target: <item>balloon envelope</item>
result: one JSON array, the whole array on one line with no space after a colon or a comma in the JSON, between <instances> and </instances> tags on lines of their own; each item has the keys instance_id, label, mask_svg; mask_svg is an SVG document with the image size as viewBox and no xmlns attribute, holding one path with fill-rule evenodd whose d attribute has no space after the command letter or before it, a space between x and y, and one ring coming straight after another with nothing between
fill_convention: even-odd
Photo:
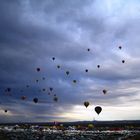
<instances>
[{"instance_id":1,"label":"balloon envelope","mask_svg":"<svg viewBox=\"0 0 140 140\"><path fill-rule=\"evenodd\" d=\"M60 67L60 65L57 65L58 70Z\"/></svg>"},{"instance_id":2,"label":"balloon envelope","mask_svg":"<svg viewBox=\"0 0 140 140\"><path fill-rule=\"evenodd\" d=\"M97 65L97 68L100 68L100 65Z\"/></svg>"},{"instance_id":3,"label":"balloon envelope","mask_svg":"<svg viewBox=\"0 0 140 140\"><path fill-rule=\"evenodd\" d=\"M107 92L107 90L104 89L103 92L105 95Z\"/></svg>"},{"instance_id":4,"label":"balloon envelope","mask_svg":"<svg viewBox=\"0 0 140 140\"><path fill-rule=\"evenodd\" d=\"M22 96L21 99L24 100L26 99L26 96Z\"/></svg>"},{"instance_id":5,"label":"balloon envelope","mask_svg":"<svg viewBox=\"0 0 140 140\"><path fill-rule=\"evenodd\" d=\"M56 96L52 99L56 102L58 101L58 98Z\"/></svg>"},{"instance_id":6,"label":"balloon envelope","mask_svg":"<svg viewBox=\"0 0 140 140\"><path fill-rule=\"evenodd\" d=\"M66 73L68 76L70 72L68 71L66 71Z\"/></svg>"},{"instance_id":7,"label":"balloon envelope","mask_svg":"<svg viewBox=\"0 0 140 140\"><path fill-rule=\"evenodd\" d=\"M38 101L38 98L34 98L33 101L35 103L39 102Z\"/></svg>"},{"instance_id":8,"label":"balloon envelope","mask_svg":"<svg viewBox=\"0 0 140 140\"><path fill-rule=\"evenodd\" d=\"M86 108L89 106L89 102L87 101L85 101L84 104Z\"/></svg>"},{"instance_id":9,"label":"balloon envelope","mask_svg":"<svg viewBox=\"0 0 140 140\"><path fill-rule=\"evenodd\" d=\"M122 60L122 63L125 63L125 60Z\"/></svg>"},{"instance_id":10,"label":"balloon envelope","mask_svg":"<svg viewBox=\"0 0 140 140\"><path fill-rule=\"evenodd\" d=\"M52 60L55 60L55 57L52 57Z\"/></svg>"},{"instance_id":11,"label":"balloon envelope","mask_svg":"<svg viewBox=\"0 0 140 140\"><path fill-rule=\"evenodd\" d=\"M100 106L96 106L95 108L95 112L99 115L101 113L102 109Z\"/></svg>"},{"instance_id":12,"label":"balloon envelope","mask_svg":"<svg viewBox=\"0 0 140 140\"><path fill-rule=\"evenodd\" d=\"M38 73L40 70L40 68L39 68L36 69Z\"/></svg>"},{"instance_id":13,"label":"balloon envelope","mask_svg":"<svg viewBox=\"0 0 140 140\"><path fill-rule=\"evenodd\" d=\"M122 46L119 46L119 49L122 49Z\"/></svg>"}]
</instances>

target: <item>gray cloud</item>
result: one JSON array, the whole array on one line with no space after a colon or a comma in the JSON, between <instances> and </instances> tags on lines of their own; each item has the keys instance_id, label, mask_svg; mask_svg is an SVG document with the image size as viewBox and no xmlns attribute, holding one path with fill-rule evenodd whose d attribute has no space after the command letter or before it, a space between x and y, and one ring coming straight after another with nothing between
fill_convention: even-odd
<instances>
[{"instance_id":1,"label":"gray cloud","mask_svg":"<svg viewBox=\"0 0 140 140\"><path fill-rule=\"evenodd\" d=\"M83 105L84 100L88 100L95 105L100 104L104 106L112 106L139 105L137 98L139 97L139 87L138 87L140 79L139 70L139 37L139 6L137 6L137 1L130 1L126 3L119 1L113 2L109 1L109 3L105 2L101 6L98 0L93 1L89 0L84 2L80 0L76 1L66 1L62 0L56 1L52 0L46 1L28 0L22 1L16 0L12 1L6 0L1 0L0 3L0 58L0 90L2 109L8 108L11 112L13 114L7 117L11 122L15 116L15 120L31 121L32 120L36 121L57 119L57 114L62 114L71 110L77 105ZM5 95L4 90L8 87L12 87L12 96L10 97ZM41 102L37 105L33 104L32 99L37 96ZM57 104L53 102L53 93L58 95L59 99ZM48 96L49 86L54 88L52 95ZM20 97L24 95L27 96L27 101L21 101ZM104 88L108 90L108 94L104 96L102 92ZM37 73L36 70L37 66L41 68L41 72ZM37 91L44 88L48 90L45 92L39 92ZM70 71L70 75L68 76L64 73L68 70ZM120 63L123 59L127 60L125 64ZM122 50L118 49L119 44L123 46ZM96 68L98 64L102 65L100 69ZM72 82L75 79L77 80L77 85ZM90 52L86 51L88 47L92 50ZM56 57L56 61L52 61L52 57ZM57 65L61 65L61 69L57 69ZM89 69L89 73L85 73L85 69ZM23 119L24 114L27 114L27 118ZM46 80L42 81L42 77L46 77ZM58 119L65 119L58 116ZM39 83L34 82L38 79ZM25 87L29 84L30 88ZM19 92L22 88L23 93ZM39 116L36 114L43 114Z\"/></svg>"}]
</instances>

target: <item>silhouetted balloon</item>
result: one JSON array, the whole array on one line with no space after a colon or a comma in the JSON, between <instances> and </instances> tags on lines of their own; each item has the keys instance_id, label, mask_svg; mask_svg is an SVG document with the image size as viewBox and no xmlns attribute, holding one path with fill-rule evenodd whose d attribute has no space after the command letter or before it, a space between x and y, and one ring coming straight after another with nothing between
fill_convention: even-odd
<instances>
[{"instance_id":1,"label":"silhouetted balloon","mask_svg":"<svg viewBox=\"0 0 140 140\"><path fill-rule=\"evenodd\" d=\"M56 96L56 94L53 95Z\"/></svg>"},{"instance_id":2,"label":"silhouetted balloon","mask_svg":"<svg viewBox=\"0 0 140 140\"><path fill-rule=\"evenodd\" d=\"M85 101L84 104L86 108L89 106L89 102L87 101Z\"/></svg>"},{"instance_id":3,"label":"silhouetted balloon","mask_svg":"<svg viewBox=\"0 0 140 140\"><path fill-rule=\"evenodd\" d=\"M29 85L26 85L27 88L29 88Z\"/></svg>"},{"instance_id":4,"label":"silhouetted balloon","mask_svg":"<svg viewBox=\"0 0 140 140\"><path fill-rule=\"evenodd\" d=\"M57 65L58 70L60 67L60 65Z\"/></svg>"},{"instance_id":5,"label":"silhouetted balloon","mask_svg":"<svg viewBox=\"0 0 140 140\"><path fill-rule=\"evenodd\" d=\"M100 65L97 65L97 68L100 68Z\"/></svg>"},{"instance_id":6,"label":"silhouetted balloon","mask_svg":"<svg viewBox=\"0 0 140 140\"><path fill-rule=\"evenodd\" d=\"M45 80L45 77L41 78L44 80Z\"/></svg>"},{"instance_id":7,"label":"silhouetted balloon","mask_svg":"<svg viewBox=\"0 0 140 140\"><path fill-rule=\"evenodd\" d=\"M66 73L68 76L70 72L68 71L66 71Z\"/></svg>"},{"instance_id":8,"label":"silhouetted balloon","mask_svg":"<svg viewBox=\"0 0 140 140\"><path fill-rule=\"evenodd\" d=\"M50 92L47 94L50 95Z\"/></svg>"},{"instance_id":9,"label":"silhouetted balloon","mask_svg":"<svg viewBox=\"0 0 140 140\"><path fill-rule=\"evenodd\" d=\"M49 88L51 92L52 90L53 92L53 88L52 87Z\"/></svg>"},{"instance_id":10,"label":"silhouetted balloon","mask_svg":"<svg viewBox=\"0 0 140 140\"><path fill-rule=\"evenodd\" d=\"M34 98L33 101L34 103L38 103L38 98Z\"/></svg>"},{"instance_id":11,"label":"silhouetted balloon","mask_svg":"<svg viewBox=\"0 0 140 140\"><path fill-rule=\"evenodd\" d=\"M96 106L95 108L95 112L99 115L101 113L102 109L100 106Z\"/></svg>"},{"instance_id":12,"label":"silhouetted balloon","mask_svg":"<svg viewBox=\"0 0 140 140\"><path fill-rule=\"evenodd\" d=\"M85 72L88 72L88 69L86 69Z\"/></svg>"},{"instance_id":13,"label":"silhouetted balloon","mask_svg":"<svg viewBox=\"0 0 140 140\"><path fill-rule=\"evenodd\" d=\"M7 111L9 110L4 110L5 113L9 112Z\"/></svg>"},{"instance_id":14,"label":"silhouetted balloon","mask_svg":"<svg viewBox=\"0 0 140 140\"><path fill-rule=\"evenodd\" d=\"M107 92L107 90L104 89L103 92L105 95Z\"/></svg>"},{"instance_id":15,"label":"silhouetted balloon","mask_svg":"<svg viewBox=\"0 0 140 140\"><path fill-rule=\"evenodd\" d=\"M90 48L88 48L87 51L90 51Z\"/></svg>"},{"instance_id":16,"label":"silhouetted balloon","mask_svg":"<svg viewBox=\"0 0 140 140\"><path fill-rule=\"evenodd\" d=\"M7 88L7 91L10 92L11 90L11 88Z\"/></svg>"},{"instance_id":17,"label":"silhouetted balloon","mask_svg":"<svg viewBox=\"0 0 140 140\"><path fill-rule=\"evenodd\" d=\"M59 98L55 97L52 99L56 102L59 100L57 99Z\"/></svg>"},{"instance_id":18,"label":"silhouetted balloon","mask_svg":"<svg viewBox=\"0 0 140 140\"><path fill-rule=\"evenodd\" d=\"M36 82L39 82L39 80L36 80Z\"/></svg>"},{"instance_id":19,"label":"silhouetted balloon","mask_svg":"<svg viewBox=\"0 0 140 140\"><path fill-rule=\"evenodd\" d=\"M73 79L73 83L76 83L78 81L74 80Z\"/></svg>"},{"instance_id":20,"label":"silhouetted balloon","mask_svg":"<svg viewBox=\"0 0 140 140\"><path fill-rule=\"evenodd\" d=\"M46 88L42 89L44 91L47 89L44 89Z\"/></svg>"},{"instance_id":21,"label":"silhouetted balloon","mask_svg":"<svg viewBox=\"0 0 140 140\"><path fill-rule=\"evenodd\" d=\"M55 60L55 57L52 57L52 60Z\"/></svg>"},{"instance_id":22,"label":"silhouetted balloon","mask_svg":"<svg viewBox=\"0 0 140 140\"><path fill-rule=\"evenodd\" d=\"M40 70L40 68L39 68L36 69L38 73Z\"/></svg>"},{"instance_id":23,"label":"silhouetted balloon","mask_svg":"<svg viewBox=\"0 0 140 140\"><path fill-rule=\"evenodd\" d=\"M22 96L21 99L24 100L26 99L26 96Z\"/></svg>"},{"instance_id":24,"label":"silhouetted balloon","mask_svg":"<svg viewBox=\"0 0 140 140\"><path fill-rule=\"evenodd\" d=\"M125 63L125 60L122 60L122 63Z\"/></svg>"},{"instance_id":25,"label":"silhouetted balloon","mask_svg":"<svg viewBox=\"0 0 140 140\"><path fill-rule=\"evenodd\" d=\"M122 49L122 46L119 46L119 49Z\"/></svg>"}]
</instances>

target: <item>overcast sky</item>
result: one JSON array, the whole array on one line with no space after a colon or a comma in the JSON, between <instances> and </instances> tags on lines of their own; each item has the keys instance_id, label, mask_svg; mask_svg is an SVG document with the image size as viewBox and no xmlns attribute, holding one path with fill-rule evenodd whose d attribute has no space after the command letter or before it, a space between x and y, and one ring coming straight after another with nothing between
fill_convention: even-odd
<instances>
[{"instance_id":1,"label":"overcast sky","mask_svg":"<svg viewBox=\"0 0 140 140\"><path fill-rule=\"evenodd\" d=\"M133 120L140 119L140 38L140 1L138 0L78 0L0 0L0 122L5 122L42 121L58 121L97 120ZM102 112L98 116L93 109L98 105L102 106ZM84 101L90 101L88 109L83 105ZM10 96L4 90L9 87L11 88ZM53 92L48 96L49 87L53 87ZM54 94L58 97L58 102L53 102ZM33 101L35 97L40 101L36 104ZM21 100L21 96L26 96L27 100ZM38 66L42 70L39 72L35 71ZM102 91L104 89L108 91L105 96ZM77 80L77 83L73 83L72 80ZM41 91L43 88L46 88L45 92ZM60 69L57 69L57 65L60 65ZM84 71L88 68L88 74ZM122 60L126 60L123 65ZM96 68L98 64L101 68ZM8 110L7 114L3 110ZM121 50L117 47L122 46ZM66 75L67 70L70 74ZM42 80L43 76L47 79ZM52 57L56 58L54 62ZM38 84L35 80L39 80ZM89 52L86 50L90 48ZM28 89L26 85L30 86Z\"/></svg>"}]
</instances>

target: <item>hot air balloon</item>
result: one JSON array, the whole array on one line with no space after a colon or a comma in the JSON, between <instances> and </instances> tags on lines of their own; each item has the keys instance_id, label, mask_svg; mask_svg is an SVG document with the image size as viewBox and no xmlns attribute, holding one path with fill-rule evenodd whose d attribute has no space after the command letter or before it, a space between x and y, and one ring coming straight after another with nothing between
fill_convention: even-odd
<instances>
[{"instance_id":1,"label":"hot air balloon","mask_svg":"<svg viewBox=\"0 0 140 140\"><path fill-rule=\"evenodd\" d=\"M9 110L4 110L5 113L9 112L7 111Z\"/></svg>"},{"instance_id":2,"label":"hot air balloon","mask_svg":"<svg viewBox=\"0 0 140 140\"><path fill-rule=\"evenodd\" d=\"M104 89L103 92L105 95L107 92L107 90Z\"/></svg>"},{"instance_id":3,"label":"hot air balloon","mask_svg":"<svg viewBox=\"0 0 140 140\"><path fill-rule=\"evenodd\" d=\"M29 88L29 85L26 85L27 88Z\"/></svg>"},{"instance_id":4,"label":"hot air balloon","mask_svg":"<svg viewBox=\"0 0 140 140\"><path fill-rule=\"evenodd\" d=\"M45 77L41 78L44 80L45 80Z\"/></svg>"},{"instance_id":5,"label":"hot air balloon","mask_svg":"<svg viewBox=\"0 0 140 140\"><path fill-rule=\"evenodd\" d=\"M33 101L34 103L38 103L38 98L34 98Z\"/></svg>"},{"instance_id":6,"label":"hot air balloon","mask_svg":"<svg viewBox=\"0 0 140 140\"><path fill-rule=\"evenodd\" d=\"M90 51L90 48L88 48L87 51Z\"/></svg>"},{"instance_id":7,"label":"hot air balloon","mask_svg":"<svg viewBox=\"0 0 140 140\"><path fill-rule=\"evenodd\" d=\"M51 92L52 90L53 92L53 88L52 87L49 88Z\"/></svg>"},{"instance_id":8,"label":"hot air balloon","mask_svg":"<svg viewBox=\"0 0 140 140\"><path fill-rule=\"evenodd\" d=\"M11 90L11 88L7 88L7 90L5 91L10 92Z\"/></svg>"},{"instance_id":9,"label":"hot air balloon","mask_svg":"<svg viewBox=\"0 0 140 140\"><path fill-rule=\"evenodd\" d=\"M41 90L45 91L47 89L44 88Z\"/></svg>"},{"instance_id":10,"label":"hot air balloon","mask_svg":"<svg viewBox=\"0 0 140 140\"><path fill-rule=\"evenodd\" d=\"M22 96L21 99L24 100L26 99L26 96Z\"/></svg>"},{"instance_id":11,"label":"hot air balloon","mask_svg":"<svg viewBox=\"0 0 140 140\"><path fill-rule=\"evenodd\" d=\"M55 57L52 57L52 60L55 60Z\"/></svg>"},{"instance_id":12,"label":"hot air balloon","mask_svg":"<svg viewBox=\"0 0 140 140\"><path fill-rule=\"evenodd\" d=\"M78 81L74 80L73 79L73 83L76 83Z\"/></svg>"},{"instance_id":13,"label":"hot air balloon","mask_svg":"<svg viewBox=\"0 0 140 140\"><path fill-rule=\"evenodd\" d=\"M57 65L58 70L60 67L60 65Z\"/></svg>"},{"instance_id":14,"label":"hot air balloon","mask_svg":"<svg viewBox=\"0 0 140 140\"><path fill-rule=\"evenodd\" d=\"M125 63L125 60L122 60L122 63Z\"/></svg>"},{"instance_id":15,"label":"hot air balloon","mask_svg":"<svg viewBox=\"0 0 140 140\"><path fill-rule=\"evenodd\" d=\"M86 69L85 72L88 72L88 69Z\"/></svg>"},{"instance_id":16,"label":"hot air balloon","mask_svg":"<svg viewBox=\"0 0 140 140\"><path fill-rule=\"evenodd\" d=\"M99 115L101 113L102 109L100 106L96 106L95 108L95 112Z\"/></svg>"},{"instance_id":17,"label":"hot air balloon","mask_svg":"<svg viewBox=\"0 0 140 140\"><path fill-rule=\"evenodd\" d=\"M122 46L119 46L119 49L122 49Z\"/></svg>"},{"instance_id":18,"label":"hot air balloon","mask_svg":"<svg viewBox=\"0 0 140 140\"><path fill-rule=\"evenodd\" d=\"M84 104L86 108L89 106L89 102L87 101L85 101Z\"/></svg>"},{"instance_id":19,"label":"hot air balloon","mask_svg":"<svg viewBox=\"0 0 140 140\"><path fill-rule=\"evenodd\" d=\"M38 73L40 70L40 68L39 68L36 69Z\"/></svg>"},{"instance_id":20,"label":"hot air balloon","mask_svg":"<svg viewBox=\"0 0 140 140\"><path fill-rule=\"evenodd\" d=\"M66 71L66 73L68 76L70 72L68 71Z\"/></svg>"},{"instance_id":21,"label":"hot air balloon","mask_svg":"<svg viewBox=\"0 0 140 140\"><path fill-rule=\"evenodd\" d=\"M59 100L57 99L59 98L55 97L52 99L56 102Z\"/></svg>"},{"instance_id":22,"label":"hot air balloon","mask_svg":"<svg viewBox=\"0 0 140 140\"><path fill-rule=\"evenodd\" d=\"M100 68L100 65L97 65L97 68Z\"/></svg>"},{"instance_id":23,"label":"hot air balloon","mask_svg":"<svg viewBox=\"0 0 140 140\"><path fill-rule=\"evenodd\" d=\"M36 80L37 84L39 81L40 80Z\"/></svg>"}]
</instances>

